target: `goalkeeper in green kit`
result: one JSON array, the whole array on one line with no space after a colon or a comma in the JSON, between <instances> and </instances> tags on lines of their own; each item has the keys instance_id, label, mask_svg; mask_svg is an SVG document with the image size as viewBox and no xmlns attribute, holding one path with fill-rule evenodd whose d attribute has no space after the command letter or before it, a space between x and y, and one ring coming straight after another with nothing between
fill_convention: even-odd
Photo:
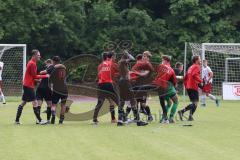
<instances>
[{"instance_id":1,"label":"goalkeeper in green kit","mask_svg":"<svg viewBox=\"0 0 240 160\"><path fill-rule=\"evenodd\" d=\"M165 106L165 100L167 103L166 108L168 114L170 109L170 116L169 123L175 123L174 118L174 116L177 110L177 105L173 105L172 101L171 101L170 97L166 97L161 99L160 100L161 105ZM177 81L178 79L177 83L179 82L179 81L183 81L183 75L182 77L183 68L183 64L179 62L178 61L175 65L174 71L176 76ZM177 90L179 89L178 84L177 84L176 85ZM172 92L175 92L176 90L175 91L173 90ZM161 121L163 121L162 119Z\"/></svg>"},{"instance_id":2,"label":"goalkeeper in green kit","mask_svg":"<svg viewBox=\"0 0 240 160\"><path fill-rule=\"evenodd\" d=\"M159 97L160 103L163 111L162 118L160 121L160 123L164 123L166 124L171 123L175 123L174 120L174 116L177 110L178 102L177 92L175 88L177 84L176 76L174 70L171 68L170 63L171 57L167 56L163 56L163 64L162 68L164 67L169 69L166 71L162 70L162 79L168 82L168 87L166 93L162 96ZM170 117L169 120L167 115L170 109L171 107L170 115ZM165 105L165 101L167 101L167 106ZM173 101L173 105L172 103Z\"/></svg>"}]
</instances>

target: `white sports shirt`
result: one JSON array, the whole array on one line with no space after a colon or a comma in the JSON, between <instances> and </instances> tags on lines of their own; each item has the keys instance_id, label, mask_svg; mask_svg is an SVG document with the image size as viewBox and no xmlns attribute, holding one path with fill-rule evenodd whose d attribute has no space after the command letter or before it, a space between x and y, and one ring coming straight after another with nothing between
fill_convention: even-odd
<instances>
[{"instance_id":1,"label":"white sports shirt","mask_svg":"<svg viewBox=\"0 0 240 160\"><path fill-rule=\"evenodd\" d=\"M203 78L205 82L208 82L208 80L211 84L213 80L212 81L212 77L210 80L210 73L212 73L212 71L210 67L208 65L207 67L203 67L203 72L202 70L203 74Z\"/></svg>"}]
</instances>

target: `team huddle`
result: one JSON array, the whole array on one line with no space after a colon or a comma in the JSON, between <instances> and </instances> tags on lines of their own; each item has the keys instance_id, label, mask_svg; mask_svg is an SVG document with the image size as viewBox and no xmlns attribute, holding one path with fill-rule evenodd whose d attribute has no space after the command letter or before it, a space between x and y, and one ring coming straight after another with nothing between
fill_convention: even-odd
<instances>
[{"instance_id":1,"label":"team huddle","mask_svg":"<svg viewBox=\"0 0 240 160\"><path fill-rule=\"evenodd\" d=\"M203 60L203 78L201 78L201 58L198 56L192 56L192 64L188 69L184 78L180 76L183 69L182 63L176 63L175 68L171 68L171 57L167 55L162 55L162 63L156 66L150 63L150 59L152 55L148 50L136 56L136 63L131 68L131 62L135 61L134 57L126 51L123 51L121 58L117 62L116 54L112 51L102 53L102 61L98 68L98 100L94 110L93 119L93 124L99 124L98 115L105 100L108 100L111 117L111 122L116 124L121 127L127 123L133 122L140 126L144 126L153 120L150 107L147 102L150 93L156 93L159 98L160 105L162 109L162 117L160 122L166 124L171 123L175 123L174 118L177 112L180 120L183 120L184 112L190 111L187 121L193 121L193 115L197 109L199 98L199 89L202 93L202 105L206 107L206 95L212 99L219 105L218 99L211 94L213 73L207 64L207 60ZM61 108L59 124L63 123L65 114L69 109L66 105L66 101L68 97L68 90L66 80L66 67L61 62L60 58L56 56L45 61L46 69L37 73L37 67L36 62L40 60L41 56L39 50L32 50L32 59L28 62L23 83L23 92L22 101L17 110L15 124L21 124L20 119L23 109L27 102L32 102L33 110L37 120L35 124L55 124L56 110L57 104L61 103ZM183 81L185 87L187 91L191 103L182 110L177 111L179 101L177 93L178 81ZM41 118L41 107L44 99L47 104L47 122ZM140 113L147 115L147 121L142 121L140 117ZM131 110L135 119L131 120L129 117ZM118 109L118 117L115 116L115 105ZM35 93L35 84L37 80L39 83Z\"/></svg>"}]
</instances>

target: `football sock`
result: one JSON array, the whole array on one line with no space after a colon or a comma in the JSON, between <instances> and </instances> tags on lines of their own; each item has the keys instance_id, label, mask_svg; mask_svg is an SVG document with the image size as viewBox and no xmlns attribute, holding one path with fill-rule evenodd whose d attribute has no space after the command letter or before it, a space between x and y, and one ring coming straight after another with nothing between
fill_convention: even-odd
<instances>
[{"instance_id":1,"label":"football sock","mask_svg":"<svg viewBox=\"0 0 240 160\"><path fill-rule=\"evenodd\" d=\"M59 123L62 123L64 120L65 116L64 115L60 115Z\"/></svg>"},{"instance_id":2,"label":"football sock","mask_svg":"<svg viewBox=\"0 0 240 160\"><path fill-rule=\"evenodd\" d=\"M172 104L170 100L168 98L167 102L167 106L166 110L167 108L167 114L169 112L169 108L170 109Z\"/></svg>"},{"instance_id":3,"label":"football sock","mask_svg":"<svg viewBox=\"0 0 240 160\"><path fill-rule=\"evenodd\" d=\"M19 105L17 110L16 119L16 120L14 121L19 122L19 120L21 116L23 108L23 106Z\"/></svg>"},{"instance_id":4,"label":"football sock","mask_svg":"<svg viewBox=\"0 0 240 160\"><path fill-rule=\"evenodd\" d=\"M130 114L131 108L127 106L126 109L126 116L128 116L129 112Z\"/></svg>"},{"instance_id":5,"label":"football sock","mask_svg":"<svg viewBox=\"0 0 240 160\"><path fill-rule=\"evenodd\" d=\"M202 104L206 104L206 95L202 95Z\"/></svg>"},{"instance_id":6,"label":"football sock","mask_svg":"<svg viewBox=\"0 0 240 160\"><path fill-rule=\"evenodd\" d=\"M140 119L139 114L137 108L134 107L132 108L134 116L134 120L139 120Z\"/></svg>"},{"instance_id":7,"label":"football sock","mask_svg":"<svg viewBox=\"0 0 240 160\"><path fill-rule=\"evenodd\" d=\"M165 103L165 99L164 98L160 98L160 106L161 104L163 114L161 115L163 116L162 119L167 119L167 109Z\"/></svg>"},{"instance_id":8,"label":"football sock","mask_svg":"<svg viewBox=\"0 0 240 160\"><path fill-rule=\"evenodd\" d=\"M141 103L140 105L140 109L144 115L147 115L145 108Z\"/></svg>"},{"instance_id":9,"label":"football sock","mask_svg":"<svg viewBox=\"0 0 240 160\"><path fill-rule=\"evenodd\" d=\"M47 107L47 120L49 121L51 117L51 107Z\"/></svg>"},{"instance_id":10,"label":"football sock","mask_svg":"<svg viewBox=\"0 0 240 160\"><path fill-rule=\"evenodd\" d=\"M183 113L187 111L192 109L192 105L194 104L189 104L189 105L180 111Z\"/></svg>"},{"instance_id":11,"label":"football sock","mask_svg":"<svg viewBox=\"0 0 240 160\"><path fill-rule=\"evenodd\" d=\"M123 109L124 108L120 107L118 109L118 119L119 121L123 121L124 113Z\"/></svg>"},{"instance_id":12,"label":"football sock","mask_svg":"<svg viewBox=\"0 0 240 160\"><path fill-rule=\"evenodd\" d=\"M54 124L55 122L55 120L56 112L52 110L51 113L52 115L51 124Z\"/></svg>"},{"instance_id":13,"label":"football sock","mask_svg":"<svg viewBox=\"0 0 240 160\"><path fill-rule=\"evenodd\" d=\"M115 120L115 112L114 105L111 105L110 107L111 119L114 120Z\"/></svg>"},{"instance_id":14,"label":"football sock","mask_svg":"<svg viewBox=\"0 0 240 160\"><path fill-rule=\"evenodd\" d=\"M147 115L150 116L151 115L151 111L149 106L146 106L145 109Z\"/></svg>"},{"instance_id":15,"label":"football sock","mask_svg":"<svg viewBox=\"0 0 240 160\"><path fill-rule=\"evenodd\" d=\"M3 103L6 103L4 94L2 92L1 94L1 98L2 96Z\"/></svg>"},{"instance_id":16,"label":"football sock","mask_svg":"<svg viewBox=\"0 0 240 160\"><path fill-rule=\"evenodd\" d=\"M173 118L177 110L178 103L173 103L173 105L171 109L170 118Z\"/></svg>"},{"instance_id":17,"label":"football sock","mask_svg":"<svg viewBox=\"0 0 240 160\"><path fill-rule=\"evenodd\" d=\"M41 120L42 120L40 116L38 107L33 107L34 113L38 121L41 122Z\"/></svg>"},{"instance_id":18,"label":"football sock","mask_svg":"<svg viewBox=\"0 0 240 160\"><path fill-rule=\"evenodd\" d=\"M190 115L192 116L196 110L197 106L194 104L192 104L192 109L190 111Z\"/></svg>"},{"instance_id":19,"label":"football sock","mask_svg":"<svg viewBox=\"0 0 240 160\"><path fill-rule=\"evenodd\" d=\"M41 106L37 106L38 113L40 116L41 112Z\"/></svg>"}]
</instances>

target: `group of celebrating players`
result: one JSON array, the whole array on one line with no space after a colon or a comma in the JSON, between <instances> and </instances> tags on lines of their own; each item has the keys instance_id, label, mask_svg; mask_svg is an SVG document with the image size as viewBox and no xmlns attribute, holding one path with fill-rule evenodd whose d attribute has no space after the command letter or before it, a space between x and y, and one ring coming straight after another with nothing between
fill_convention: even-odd
<instances>
[{"instance_id":1,"label":"group of celebrating players","mask_svg":"<svg viewBox=\"0 0 240 160\"><path fill-rule=\"evenodd\" d=\"M201 58L198 56L192 56L192 64L188 69L184 78L180 76L183 69L182 63L177 62L174 69L171 66L171 57L167 55L162 55L162 63L156 66L151 64L150 59L152 56L149 51L145 51L141 54L137 55L135 64L130 69L131 63L136 59L126 51L123 51L122 55L119 61L117 62L116 54L112 51L102 53L102 61L98 68L98 100L94 110L93 119L93 124L99 124L98 115L100 110L103 105L105 100L108 100L110 105L111 121L113 123L117 123L118 126L122 126L130 122L128 113L133 112L134 118L131 122L135 122L139 126L144 126L153 120L150 108L147 103L149 93L155 92L159 97L160 104L162 109L162 117L160 122L166 124L171 123L175 123L174 118L179 102L177 94L177 90L178 80L183 80L186 89L191 103L183 109L178 111L178 115L182 121L185 112L190 111L188 121L193 121L193 115L197 108L199 99L199 91L201 88L203 106L206 106L206 96L207 96L214 100L218 106L219 102L217 98L211 94L212 82L213 74L210 68L207 64L207 60L203 60L203 80L201 77ZM37 120L36 123L41 124L55 123L56 111L56 107L59 102L61 103L61 108L59 124L62 124L64 120L64 115L69 109L66 105L66 101L68 97L68 91L66 81L66 67L61 62L59 57L55 56L51 59L45 60L46 69L37 74L37 67L36 62L41 58L39 50L32 50L32 59L28 62L23 83L23 91L22 102L18 107L15 122L15 124L20 124L20 119L23 109L27 102L32 102L33 106L33 110ZM47 104L47 122L41 118L41 106L44 99ZM142 121L139 113L147 114L147 121ZM118 108L118 118L115 117L115 104ZM35 84L36 80L40 82L35 93ZM128 106L124 109L125 104ZM169 109L171 114L168 115Z\"/></svg>"}]
</instances>

